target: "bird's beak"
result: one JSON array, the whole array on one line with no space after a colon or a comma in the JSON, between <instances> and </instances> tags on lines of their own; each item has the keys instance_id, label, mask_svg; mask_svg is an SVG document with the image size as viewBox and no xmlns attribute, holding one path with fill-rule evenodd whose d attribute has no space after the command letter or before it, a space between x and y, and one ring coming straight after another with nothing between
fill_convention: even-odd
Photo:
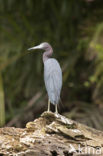
<instances>
[{"instance_id":1,"label":"bird's beak","mask_svg":"<svg viewBox=\"0 0 103 156\"><path fill-rule=\"evenodd\" d=\"M29 50L38 49L42 49L41 45L40 45L27 49Z\"/></svg>"}]
</instances>

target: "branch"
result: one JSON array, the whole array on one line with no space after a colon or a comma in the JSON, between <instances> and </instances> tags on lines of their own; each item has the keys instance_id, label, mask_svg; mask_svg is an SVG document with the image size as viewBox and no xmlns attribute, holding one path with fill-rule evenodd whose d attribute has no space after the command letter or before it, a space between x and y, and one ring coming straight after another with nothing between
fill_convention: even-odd
<instances>
[{"instance_id":1,"label":"branch","mask_svg":"<svg viewBox=\"0 0 103 156\"><path fill-rule=\"evenodd\" d=\"M23 129L11 127L0 128L0 154L3 155L17 155L21 156L25 155L32 156L30 155L36 156L40 155L41 156L57 156L57 155L61 156L65 156L81 154L101 154L102 156L103 148L103 132L96 130L79 123L58 114L59 115L57 115L51 112L50 113L46 112L44 112L41 116L41 117L32 122L27 123L25 129Z\"/></svg>"}]
</instances>

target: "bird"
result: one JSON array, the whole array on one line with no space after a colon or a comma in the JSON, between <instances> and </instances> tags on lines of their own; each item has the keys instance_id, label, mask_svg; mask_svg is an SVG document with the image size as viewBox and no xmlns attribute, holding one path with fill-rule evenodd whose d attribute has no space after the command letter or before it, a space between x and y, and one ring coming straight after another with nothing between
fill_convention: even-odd
<instances>
[{"instance_id":1,"label":"bird","mask_svg":"<svg viewBox=\"0 0 103 156\"><path fill-rule=\"evenodd\" d=\"M47 91L48 97L48 110L46 111L50 112L50 104L56 105L55 106L55 113L58 114L58 105L60 101L60 96L62 85L62 72L59 62L54 58L52 58L53 50L52 46L48 43L46 42L44 42L38 45L28 49L29 50L41 49L44 50L43 57L42 57L44 65L44 78L45 86Z\"/></svg>"}]
</instances>

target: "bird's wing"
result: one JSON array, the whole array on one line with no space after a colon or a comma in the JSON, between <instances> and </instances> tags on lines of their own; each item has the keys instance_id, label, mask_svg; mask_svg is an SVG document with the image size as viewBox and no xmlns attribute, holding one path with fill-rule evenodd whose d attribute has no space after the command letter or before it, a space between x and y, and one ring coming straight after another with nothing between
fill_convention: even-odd
<instances>
[{"instance_id":1,"label":"bird's wing","mask_svg":"<svg viewBox=\"0 0 103 156\"><path fill-rule=\"evenodd\" d=\"M58 63L59 62L53 62L55 61L51 62L50 61L50 65L48 62L48 67L47 65L44 73L44 75L45 85L47 90L50 101L54 104L58 103L60 98L60 94L62 85L62 74L61 69Z\"/></svg>"}]
</instances>

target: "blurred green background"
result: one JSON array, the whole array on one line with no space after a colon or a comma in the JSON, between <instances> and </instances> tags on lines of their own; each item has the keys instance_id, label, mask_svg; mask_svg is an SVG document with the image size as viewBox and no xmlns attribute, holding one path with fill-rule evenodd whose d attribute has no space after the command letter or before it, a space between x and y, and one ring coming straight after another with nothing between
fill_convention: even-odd
<instances>
[{"instance_id":1,"label":"blurred green background","mask_svg":"<svg viewBox=\"0 0 103 156\"><path fill-rule=\"evenodd\" d=\"M36 52L28 53L27 49L38 44L45 41L50 43L53 47L54 51L53 57L59 60L63 73L63 86L61 96L61 102L59 106L59 113L97 129L103 130L103 124L102 120L103 114L103 35L103 2L100 0L61 0L27 0L23 1L19 0L0 0L0 127L4 125L9 126L24 127L27 122L33 120L40 115L43 111L47 110L47 95L44 84L43 75L43 71L42 52ZM54 111L54 106L51 106L51 110Z\"/></svg>"}]
</instances>

